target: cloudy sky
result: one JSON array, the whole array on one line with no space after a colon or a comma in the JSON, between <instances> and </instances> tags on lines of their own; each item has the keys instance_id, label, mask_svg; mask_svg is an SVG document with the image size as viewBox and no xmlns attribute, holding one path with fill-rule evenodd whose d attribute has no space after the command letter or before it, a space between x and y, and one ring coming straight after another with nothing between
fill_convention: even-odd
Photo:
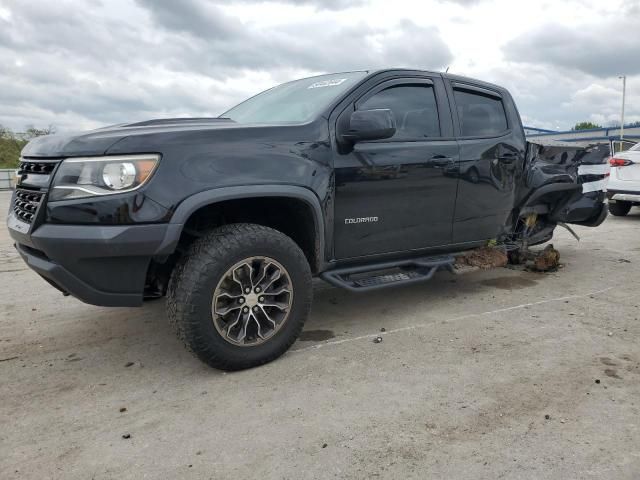
<instances>
[{"instance_id":1,"label":"cloudy sky","mask_svg":"<svg viewBox=\"0 0 640 480\"><path fill-rule=\"evenodd\" d=\"M511 89L526 125L547 128L568 128L578 121L589 120L608 125L620 119L621 74L627 74L627 121L640 121L640 0L527 0L103 0L0 0L0 124L21 132L27 125L54 125L58 130L85 129L126 121L171 116L214 116L246 97L284 81L317 73L396 66L448 71L494 82Z\"/></svg>"}]
</instances>

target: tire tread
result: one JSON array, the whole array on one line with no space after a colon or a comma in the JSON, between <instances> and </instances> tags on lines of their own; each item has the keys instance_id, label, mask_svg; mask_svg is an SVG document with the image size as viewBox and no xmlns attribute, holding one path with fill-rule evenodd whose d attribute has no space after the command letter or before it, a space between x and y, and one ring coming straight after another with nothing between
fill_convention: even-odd
<instances>
[{"instance_id":1,"label":"tire tread","mask_svg":"<svg viewBox=\"0 0 640 480\"><path fill-rule=\"evenodd\" d=\"M253 224L228 224L209 231L195 241L177 263L172 273L167 290L167 315L178 337L190 352L211 366L224 370L236 370L248 368L269 362L277 358L290 348L301 332L311 304L312 293L310 268L304 253L293 240L280 232L269 227ZM294 285L295 295L303 295L301 321L290 317L287 321L296 321L295 328L285 341L270 353L257 360L245 356L244 360L230 360L214 348L203 334L201 314L211 316L210 311L199 313L197 300L203 295L211 295L205 289L201 280L206 277L211 266L225 262L247 244L258 246L267 242L277 244L296 260L304 269L304 285Z\"/></svg>"}]
</instances>

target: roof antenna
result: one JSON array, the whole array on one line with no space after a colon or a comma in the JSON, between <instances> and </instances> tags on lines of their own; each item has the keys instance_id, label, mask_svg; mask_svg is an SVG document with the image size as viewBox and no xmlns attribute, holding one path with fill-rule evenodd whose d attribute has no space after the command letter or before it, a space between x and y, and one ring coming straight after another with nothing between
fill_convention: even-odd
<instances>
[{"instance_id":1,"label":"roof antenna","mask_svg":"<svg viewBox=\"0 0 640 480\"><path fill-rule=\"evenodd\" d=\"M445 73L448 73L450 67L448 65L445 71Z\"/></svg>"}]
</instances>

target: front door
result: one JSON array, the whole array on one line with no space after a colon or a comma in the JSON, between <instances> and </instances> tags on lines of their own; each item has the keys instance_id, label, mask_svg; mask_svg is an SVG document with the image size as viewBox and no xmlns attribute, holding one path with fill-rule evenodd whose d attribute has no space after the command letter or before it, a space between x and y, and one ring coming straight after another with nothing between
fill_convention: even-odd
<instances>
[{"instance_id":1,"label":"front door","mask_svg":"<svg viewBox=\"0 0 640 480\"><path fill-rule=\"evenodd\" d=\"M365 94L344 114L349 116L353 109L390 109L396 118L397 133L390 139L357 143L345 153L337 154L334 162L336 187L334 224L335 256L339 259L412 250L448 244L452 238L452 226L457 187L458 145L452 135L451 118L443 82L439 76L392 79L378 85Z\"/></svg>"}]
</instances>

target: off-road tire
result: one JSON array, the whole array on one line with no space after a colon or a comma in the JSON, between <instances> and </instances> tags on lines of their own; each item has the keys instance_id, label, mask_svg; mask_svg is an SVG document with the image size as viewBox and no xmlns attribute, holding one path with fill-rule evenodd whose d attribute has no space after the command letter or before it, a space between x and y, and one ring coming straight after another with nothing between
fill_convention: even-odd
<instances>
[{"instance_id":1,"label":"off-road tire","mask_svg":"<svg viewBox=\"0 0 640 480\"><path fill-rule=\"evenodd\" d=\"M276 359L287 351L299 335L310 310L312 298L312 279L309 264L303 252L291 238L271 228L253 224L230 224L211 230L192 244L187 252L178 262L172 273L167 292L167 314L179 337L190 351L202 361L215 368L228 371L245 369L261 365ZM212 300L217 283L233 265L242 260L254 256L265 256L275 260L285 267L291 280L293 295L289 316L280 329L265 342L254 346L243 346L233 345L223 338L214 325L212 314Z\"/></svg>"},{"instance_id":2,"label":"off-road tire","mask_svg":"<svg viewBox=\"0 0 640 480\"><path fill-rule=\"evenodd\" d=\"M608 208L610 213L615 216L626 216L629 212L632 206L631 202L621 201L616 201L608 204Z\"/></svg>"}]
</instances>

